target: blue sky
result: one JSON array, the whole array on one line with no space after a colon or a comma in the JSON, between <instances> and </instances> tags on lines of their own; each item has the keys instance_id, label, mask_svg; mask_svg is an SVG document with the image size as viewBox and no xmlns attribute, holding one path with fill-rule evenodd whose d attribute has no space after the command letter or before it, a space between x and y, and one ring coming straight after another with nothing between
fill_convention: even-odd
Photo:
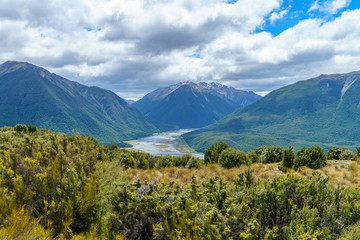
<instances>
[{"instance_id":1,"label":"blue sky","mask_svg":"<svg viewBox=\"0 0 360 240\"><path fill-rule=\"evenodd\" d=\"M15 0L1 0L0 5L0 63L9 60L26 61L43 67L57 74L86 85L99 86L113 91L123 98L138 99L157 88L184 81L205 82L217 82L240 89L252 91L263 95L280 87L323 74L342 73L360 70L360 1L352 0L312 0L308 1L290 0L118 0Z\"/></svg>"},{"instance_id":2,"label":"blue sky","mask_svg":"<svg viewBox=\"0 0 360 240\"><path fill-rule=\"evenodd\" d=\"M303 20L310 19L321 19L326 22L332 21L341 15L345 11L352 10L360 8L360 1L353 0L349 1L344 0L337 2L343 2L343 4L341 3L339 8L332 9L330 5L332 1L324 0L300 1L302 0L284 0L280 8L270 13L265 19L265 23L263 26L259 26L256 30L256 32L266 31L271 33L275 36L279 34L285 30L293 27ZM282 12L284 14L282 17L276 20L272 21L271 17L274 13L278 15Z\"/></svg>"}]
</instances>

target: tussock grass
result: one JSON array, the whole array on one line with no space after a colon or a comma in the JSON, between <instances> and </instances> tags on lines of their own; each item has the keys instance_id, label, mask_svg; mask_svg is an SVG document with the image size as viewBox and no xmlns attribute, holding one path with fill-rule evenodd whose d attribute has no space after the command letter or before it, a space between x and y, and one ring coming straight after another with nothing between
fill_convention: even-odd
<instances>
[{"instance_id":1,"label":"tussock grass","mask_svg":"<svg viewBox=\"0 0 360 240\"><path fill-rule=\"evenodd\" d=\"M142 170L140 169L130 169L121 171L129 182L134 182L138 180L150 182L155 180L161 183L173 182L177 185L189 184L193 175L195 176L198 183L210 178L218 176L222 178L226 181L232 182L234 178L245 171L248 166L243 165L229 169L224 168L216 164L211 164L197 169L191 169L172 167L155 170L155 169ZM279 171L281 163L269 163L271 164L256 163L252 164L251 168L253 172L254 181L265 180L270 181L278 176L293 172L301 176L309 176L315 173L329 178L329 185L334 188L338 186L348 186L355 185L360 183L360 166L359 162L343 160L341 161L329 160L327 166L316 170L305 167L300 167L296 173L293 169L286 169L285 173L280 170Z\"/></svg>"}]
</instances>

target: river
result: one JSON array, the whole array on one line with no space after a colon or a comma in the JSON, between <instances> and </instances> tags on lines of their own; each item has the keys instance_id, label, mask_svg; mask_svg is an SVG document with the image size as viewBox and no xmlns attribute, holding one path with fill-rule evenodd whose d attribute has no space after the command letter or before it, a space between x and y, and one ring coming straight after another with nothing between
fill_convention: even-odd
<instances>
[{"instance_id":1,"label":"river","mask_svg":"<svg viewBox=\"0 0 360 240\"><path fill-rule=\"evenodd\" d=\"M133 149L140 150L151 154L155 156L166 155L172 155L181 156L188 153L196 157L203 159L204 155L201 153L197 153L192 149L188 146L181 136L181 135L196 130L194 129L182 129L172 132L166 132L147 137L142 138L135 140L126 142L131 144Z\"/></svg>"}]
</instances>

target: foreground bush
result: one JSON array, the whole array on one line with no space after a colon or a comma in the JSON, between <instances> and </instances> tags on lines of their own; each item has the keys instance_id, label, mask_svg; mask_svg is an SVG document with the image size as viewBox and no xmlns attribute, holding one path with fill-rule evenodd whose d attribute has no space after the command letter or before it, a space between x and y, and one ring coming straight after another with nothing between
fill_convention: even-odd
<instances>
[{"instance_id":1,"label":"foreground bush","mask_svg":"<svg viewBox=\"0 0 360 240\"><path fill-rule=\"evenodd\" d=\"M249 164L249 160L247 155L246 153L239 150L237 150L230 148L228 148L223 151L222 152L219 158L219 165L226 168L230 168L239 166L245 164Z\"/></svg>"},{"instance_id":2,"label":"foreground bush","mask_svg":"<svg viewBox=\"0 0 360 240\"><path fill-rule=\"evenodd\" d=\"M210 147L206 149L204 157L204 161L205 165L211 164L214 163L218 163L220 155L222 152L223 151L229 147L227 143L226 143L220 142L222 143L216 143L215 145L211 145Z\"/></svg>"},{"instance_id":3,"label":"foreground bush","mask_svg":"<svg viewBox=\"0 0 360 240\"><path fill-rule=\"evenodd\" d=\"M314 169L318 169L323 167L326 166L327 162L326 160L326 156L323 150L320 146L313 146L307 149L303 148L301 150L297 152L297 155L294 162L294 168L297 169L302 166L305 166Z\"/></svg>"}]
</instances>

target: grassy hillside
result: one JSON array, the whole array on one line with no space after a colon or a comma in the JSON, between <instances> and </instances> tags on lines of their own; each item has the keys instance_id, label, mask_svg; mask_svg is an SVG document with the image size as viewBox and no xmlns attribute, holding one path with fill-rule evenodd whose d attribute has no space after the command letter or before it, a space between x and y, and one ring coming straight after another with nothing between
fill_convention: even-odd
<instances>
[{"instance_id":1,"label":"grassy hillside","mask_svg":"<svg viewBox=\"0 0 360 240\"><path fill-rule=\"evenodd\" d=\"M298 149L303 146L320 145L327 149L334 145L353 148L353 150L360 140L360 99L359 95L360 89L359 72L349 74L323 75L314 79L299 82L274 91L255 103L243 109L239 109L217 123L196 131L184 135L184 139L197 151L203 151L215 141L226 141L233 147L247 151L265 145L278 145L286 147L291 145Z\"/></svg>"},{"instance_id":2,"label":"grassy hillside","mask_svg":"<svg viewBox=\"0 0 360 240\"><path fill-rule=\"evenodd\" d=\"M120 143L124 140L128 140L149 135L159 130L151 123L137 110L128 104L121 98L112 92L107 90L96 87L88 87L65 79L33 65L27 63L13 62L8 62L0 65L0 126L13 126L19 123L36 125L42 128L47 128L57 132L62 132L67 134L71 134L73 130L82 134L87 134L97 138L102 144Z\"/></svg>"}]
</instances>

